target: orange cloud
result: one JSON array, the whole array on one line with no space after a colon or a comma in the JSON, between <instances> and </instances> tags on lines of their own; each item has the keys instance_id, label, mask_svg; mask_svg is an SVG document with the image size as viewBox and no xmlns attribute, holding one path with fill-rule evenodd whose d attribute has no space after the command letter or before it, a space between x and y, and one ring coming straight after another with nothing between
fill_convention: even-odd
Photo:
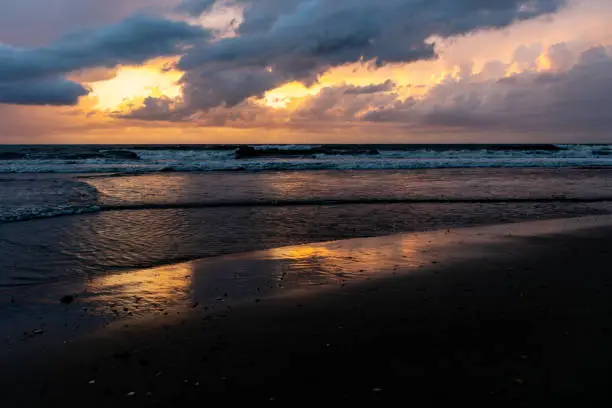
<instances>
[{"instance_id":1,"label":"orange cloud","mask_svg":"<svg viewBox=\"0 0 612 408\"><path fill-rule=\"evenodd\" d=\"M464 36L443 40L435 38L439 59L409 63L378 66L369 60L334 67L320 75L314 83L307 85L294 81L286 83L233 107L221 106L181 117L182 122L146 121L133 118L117 118L117 113L125 114L142 107L147 98L164 98L172 102L170 109L180 108L183 98L181 80L184 72L166 67L177 59L161 59L150 61L141 66L121 66L114 70L99 69L71 74L71 79L84 83L92 89L92 94L81 99L77 108L25 108L0 106L0 117L3 121L2 140L24 140L97 143L102 142L142 142L211 143L324 141L333 142L358 139L372 141L367 136L384 134L388 141L402 141L417 140L421 137L438 137L445 129L433 126L425 130L408 128L406 124L365 124L359 121L360 115L376 108L375 103L388 104L390 95L397 102L427 99L440 84L459 82L468 77L475 82L513 76L526 72L565 71L575 63L553 54L551 46L560 43L568 44L569 52L577 55L594 45L612 44L612 7L604 0L582 0L554 15L518 23L498 31L483 30ZM217 30L219 37L237 35L235 28L242 20L242 10L219 8L197 19L201 25ZM394 89L377 98L344 95L341 87L360 87L384 83L389 80L395 84ZM534 51L533 57L517 58L517 50L522 46ZM320 106L324 97L331 108L313 109L316 105ZM313 112L325 112L317 117ZM453 135L462 138L465 134Z\"/></svg>"},{"instance_id":2,"label":"orange cloud","mask_svg":"<svg viewBox=\"0 0 612 408\"><path fill-rule=\"evenodd\" d=\"M95 109L103 111L119 111L140 106L145 98L165 96L174 99L179 98L181 94L181 87L179 83L183 73L171 68L172 63L176 61L172 59L158 59L141 66L128 66L116 68L114 77L109 79L95 82L89 84L92 90L90 96L96 98L97 102Z\"/></svg>"}]
</instances>

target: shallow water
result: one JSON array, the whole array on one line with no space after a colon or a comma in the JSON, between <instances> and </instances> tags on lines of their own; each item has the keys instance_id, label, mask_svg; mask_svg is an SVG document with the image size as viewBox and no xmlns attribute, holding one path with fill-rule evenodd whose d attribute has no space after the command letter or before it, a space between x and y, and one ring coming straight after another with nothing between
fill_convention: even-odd
<instances>
[{"instance_id":1,"label":"shallow water","mask_svg":"<svg viewBox=\"0 0 612 408\"><path fill-rule=\"evenodd\" d=\"M300 172L155 174L117 177L100 176L83 178L78 175L5 175L0 183L0 211L5 221L0 227L0 286L38 285L53 281L98 276L224 254L312 242L503 222L608 213L612 208L612 170L495 168L491 169L446 169L383 171L310 171ZM52 215L74 214L57 218Z\"/></svg>"}]
</instances>

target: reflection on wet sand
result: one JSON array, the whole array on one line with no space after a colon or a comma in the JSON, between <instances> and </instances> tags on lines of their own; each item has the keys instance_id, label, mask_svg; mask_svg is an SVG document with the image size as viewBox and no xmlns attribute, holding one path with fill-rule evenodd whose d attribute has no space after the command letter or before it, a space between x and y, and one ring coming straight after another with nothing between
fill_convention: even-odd
<instances>
[{"instance_id":1,"label":"reflection on wet sand","mask_svg":"<svg viewBox=\"0 0 612 408\"><path fill-rule=\"evenodd\" d=\"M425 262L425 249L429 247L427 234L370 239L362 239L286 247L263 251L205 259L193 262L110 275L96 276L88 280L79 301L87 304L89 313L93 315L112 317L140 316L152 314L166 314L172 310L200 304L212 307L228 302L251 299L299 290L346 283L354 280L367 279L398 270L414 269Z\"/></svg>"},{"instance_id":2,"label":"reflection on wet sand","mask_svg":"<svg viewBox=\"0 0 612 408\"><path fill-rule=\"evenodd\" d=\"M215 308L225 306L233 302L251 300L274 295L289 294L293 291L317 290L395 274L408 274L418 270L430 271L430 267L472 257L486 250L486 244L546 233L550 234L569 228L585 227L593 224L612 223L612 218L593 217L576 220L557 220L419 233L373 238L367 238L285 247L261 251L210 258L192 262L109 275L95 276L81 283L59 284L55 288L57 299L65 293L74 293L88 316L109 318L163 314L196 306ZM41 312L52 313L47 302ZM47 296L50 291L45 288Z\"/></svg>"},{"instance_id":3,"label":"reflection on wet sand","mask_svg":"<svg viewBox=\"0 0 612 408\"><path fill-rule=\"evenodd\" d=\"M433 243L432 234L415 234L411 235L342 241L286 247L269 250L200 260L194 262L111 275L95 277L88 282L86 294L83 299L91 305L92 312L112 313L117 316L164 312L172 308L190 306L200 304L212 307L227 302L251 299L299 290L312 289L382 276L400 270L404 273L427 263Z\"/></svg>"},{"instance_id":4,"label":"reflection on wet sand","mask_svg":"<svg viewBox=\"0 0 612 408\"><path fill-rule=\"evenodd\" d=\"M176 305L186 302L190 297L193 268L193 263L181 264L163 267L95 277L87 282L87 288L81 299L90 304L92 313L112 313L116 315L131 315L165 311L168 306Z\"/></svg>"},{"instance_id":5,"label":"reflection on wet sand","mask_svg":"<svg viewBox=\"0 0 612 408\"><path fill-rule=\"evenodd\" d=\"M306 291L316 293L322 289L333 290L347 284L394 274L427 273L436 272L440 265L447 265L457 261L490 256L491 243L500 244L512 240L597 226L612 225L612 217L591 217L572 220L555 220L513 224L340 241L287 247L212 258L186 263L109 275L95 275L86 279L12 288L10 294L0 289L0 339L4 339L6 346L51 339L64 340L88 332L106 323L131 316L174 315L195 307L222 310L235 302L252 301L268 296L289 294ZM65 304L59 301L68 294L74 297L73 303ZM42 330L45 336L35 335ZM3 351L10 353L10 347Z\"/></svg>"},{"instance_id":6,"label":"reflection on wet sand","mask_svg":"<svg viewBox=\"0 0 612 408\"><path fill-rule=\"evenodd\" d=\"M360 239L320 244L305 245L273 249L259 254L264 259L269 259L281 263L287 280L293 283L293 286L314 285L322 285L352 280L376 277L400 268L414 268L423 264L423 249L429 244L418 236L405 236L407 237L380 238L374 241L370 239Z\"/></svg>"}]
</instances>

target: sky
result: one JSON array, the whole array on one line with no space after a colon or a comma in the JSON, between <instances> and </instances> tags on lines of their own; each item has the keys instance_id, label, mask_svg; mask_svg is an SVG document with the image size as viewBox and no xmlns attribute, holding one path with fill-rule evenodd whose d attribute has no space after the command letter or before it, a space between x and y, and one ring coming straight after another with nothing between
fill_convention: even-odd
<instances>
[{"instance_id":1,"label":"sky","mask_svg":"<svg viewBox=\"0 0 612 408\"><path fill-rule=\"evenodd\" d=\"M0 3L0 144L85 143L568 143L612 142L612 0L87 0L5 0Z\"/></svg>"}]
</instances>

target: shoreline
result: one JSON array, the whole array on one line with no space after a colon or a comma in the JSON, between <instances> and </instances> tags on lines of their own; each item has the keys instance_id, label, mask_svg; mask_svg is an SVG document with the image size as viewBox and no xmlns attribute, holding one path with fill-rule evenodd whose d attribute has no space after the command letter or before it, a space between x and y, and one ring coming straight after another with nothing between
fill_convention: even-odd
<instances>
[{"instance_id":1,"label":"shoreline","mask_svg":"<svg viewBox=\"0 0 612 408\"><path fill-rule=\"evenodd\" d=\"M276 297L302 293L313 295L369 281L414 273L427 273L443 264L455 263L476 257L491 244L499 245L511 239L556 234L566 234L590 228L612 227L612 215L601 215L531 221L416 232L295 245L264 250L242 252L141 269L130 270L87 278L62 280L41 285L0 288L3 300L6 325L0 325L0 339L4 346L0 358L8 354L25 354L39 347L52 347L77 340L113 325L138 324L140 320L147 320L198 309L212 312L256 299ZM68 305L59 301L66 296L73 297ZM239 271L228 275L227 270Z\"/></svg>"},{"instance_id":2,"label":"shoreline","mask_svg":"<svg viewBox=\"0 0 612 408\"><path fill-rule=\"evenodd\" d=\"M291 200L275 199L266 200L208 201L179 203L121 204L96 204L59 209L52 213L30 214L13 218L0 219L0 226L32 221L93 215L104 213L131 212L141 211L225 209L241 208L326 207L355 206L374 206L400 204L412 205L433 204L533 204L607 204L612 202L612 196L575 197L567 196L554 196L552 197L534 197L528 198L504 197L484 198L486 197L446 198L425 197L338 199Z\"/></svg>"},{"instance_id":3,"label":"shoreline","mask_svg":"<svg viewBox=\"0 0 612 408\"><path fill-rule=\"evenodd\" d=\"M484 402L533 404L554 402L569 405L603 400L609 402L607 364L612 362L612 354L606 349L612 336L609 318L612 307L612 281L606 271L612 256L606 245L612 237L612 216L600 216L570 219L541 221L303 245L202 260L191 264L195 288L210 288L199 295L204 299L225 290L201 278L244 267L256 277L302 276L305 280L285 281L285 290L268 292L253 291L252 275L245 285L252 291L215 299L219 304L194 303L193 297L166 315L116 320L110 327L94 330L66 344L6 357L0 387L5 389L8 400L20 406L79 397L95 406L144 406L212 401L288 401L305 393L304 400L359 401L391 401L409 395L421 401L455 402L464 398ZM241 282L234 277L227 284Z\"/></svg>"}]
</instances>

